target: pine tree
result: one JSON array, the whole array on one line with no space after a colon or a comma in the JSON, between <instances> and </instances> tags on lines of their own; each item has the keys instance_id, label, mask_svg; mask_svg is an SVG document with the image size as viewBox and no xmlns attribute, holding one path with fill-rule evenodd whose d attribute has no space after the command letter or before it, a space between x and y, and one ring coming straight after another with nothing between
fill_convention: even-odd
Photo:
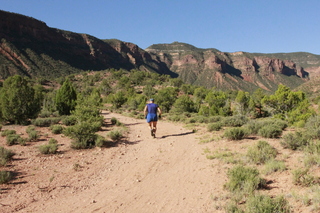
<instances>
[{"instance_id":1,"label":"pine tree","mask_svg":"<svg viewBox=\"0 0 320 213\"><path fill-rule=\"evenodd\" d=\"M70 115L71 111L75 109L77 97L77 94L75 89L69 79L66 79L60 89L58 89L55 97L56 105L56 107L60 115Z\"/></svg>"},{"instance_id":2,"label":"pine tree","mask_svg":"<svg viewBox=\"0 0 320 213\"><path fill-rule=\"evenodd\" d=\"M35 118L40 111L41 97L38 93L36 93L29 80L18 75L10 77L4 81L0 96L0 107L3 120L13 123L20 124L26 123L28 119Z\"/></svg>"}]
</instances>

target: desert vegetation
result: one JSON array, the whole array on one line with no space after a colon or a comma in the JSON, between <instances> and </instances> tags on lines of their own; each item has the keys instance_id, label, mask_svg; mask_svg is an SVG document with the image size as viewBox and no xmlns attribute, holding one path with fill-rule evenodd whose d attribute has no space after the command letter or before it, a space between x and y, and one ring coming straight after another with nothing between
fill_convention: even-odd
<instances>
[{"instance_id":1,"label":"desert vegetation","mask_svg":"<svg viewBox=\"0 0 320 213\"><path fill-rule=\"evenodd\" d=\"M236 144L246 139L259 138L257 143L255 139L242 153L235 153L230 150L204 150L208 160L217 160L229 166L227 174L228 180L225 184L225 190L231 192L228 201L223 208L228 212L290 212L290 203L284 195L280 194L275 197L265 193L264 189L268 188L268 177L274 173L290 170L294 184L300 187L308 187L313 189L319 185L319 177L312 172L320 165L320 160L318 156L320 152L320 121L316 99L309 100L308 96L303 91L293 91L288 86L280 85L274 93L258 89L252 93L241 91L224 91L186 84L179 79L173 79L168 76L134 70L129 71L112 69L99 72L87 72L80 75L71 75L59 78L49 86L42 85L37 81L16 75L8 78L4 81L0 90L0 117L3 128L14 124L28 126L26 130L27 137L23 137L14 131L7 128L1 131L1 136L6 138L5 147L0 147L1 183L8 183L14 177L6 169L14 154L6 148L12 146L24 146L31 143L36 143L40 154L45 155L53 155L59 152L59 141L51 138L40 144L39 139L41 134L35 128L46 128L55 134L70 138L72 149L78 150L96 147L106 148L111 143L115 144L124 139L128 129L116 118L110 119L109 130L102 135L98 133L106 124L100 110L107 110L139 119L144 119L142 111L148 99L152 97L161 106L163 113L163 119L172 122L179 122L195 132L200 129L208 134L203 139L203 143L214 143L220 140L231 141ZM283 148L304 154L303 165L296 165L294 169L286 167L285 158L278 153L277 149L268 143L266 139L277 140L279 145ZM320 203L317 199L310 198L304 205L312 205L314 211L318 211Z\"/></svg>"}]
</instances>

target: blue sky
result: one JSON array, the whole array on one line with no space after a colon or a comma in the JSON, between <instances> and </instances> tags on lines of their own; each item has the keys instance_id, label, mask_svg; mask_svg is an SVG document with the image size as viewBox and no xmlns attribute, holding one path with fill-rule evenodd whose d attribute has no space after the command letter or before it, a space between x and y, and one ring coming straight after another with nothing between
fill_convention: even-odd
<instances>
[{"instance_id":1,"label":"blue sky","mask_svg":"<svg viewBox=\"0 0 320 213\"><path fill-rule=\"evenodd\" d=\"M117 39L135 44L144 49L153 44L179 42L187 43L200 48L216 48L224 52L234 52L238 51L266 53L295 52L308 52L320 55L320 0L314 0L192 0L89 0L0 0L0 9L21 14L35 18L44 22L50 27L66 30L78 33L86 33L101 39Z\"/></svg>"}]
</instances>

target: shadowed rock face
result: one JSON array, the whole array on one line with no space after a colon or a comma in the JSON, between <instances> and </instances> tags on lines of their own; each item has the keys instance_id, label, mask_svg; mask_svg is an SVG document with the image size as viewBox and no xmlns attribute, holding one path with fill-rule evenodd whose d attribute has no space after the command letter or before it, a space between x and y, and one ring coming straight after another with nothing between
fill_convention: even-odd
<instances>
[{"instance_id":1,"label":"shadowed rock face","mask_svg":"<svg viewBox=\"0 0 320 213\"><path fill-rule=\"evenodd\" d=\"M308 79L308 73L301 67L289 60L284 60L274 57L268 57L268 55L239 52L233 53L225 53L215 49L200 49L188 44L176 42L168 44L153 45L144 50L134 44L117 40L101 40L89 35L70 32L48 27L45 23L29 17L0 10L0 34L1 38L0 49L0 77L5 78L11 75L17 74L29 76L56 77L89 70L97 71L111 68L128 70L135 69L169 75L182 78L187 83L225 89L233 89L252 90L260 87L267 90L275 90L278 84L284 84L292 87L296 87Z\"/></svg>"}]
</instances>

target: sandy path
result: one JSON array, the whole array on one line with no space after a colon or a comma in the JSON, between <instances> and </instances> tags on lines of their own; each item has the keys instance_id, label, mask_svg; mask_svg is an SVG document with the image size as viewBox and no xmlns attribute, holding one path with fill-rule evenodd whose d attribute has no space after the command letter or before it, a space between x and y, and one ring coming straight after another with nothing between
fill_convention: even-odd
<instances>
[{"instance_id":1,"label":"sandy path","mask_svg":"<svg viewBox=\"0 0 320 213\"><path fill-rule=\"evenodd\" d=\"M107 120L112 117L116 117L129 128L128 143L115 147L86 151L76 151L77 155L90 162L89 169L81 173L64 171L65 176L55 174L54 186L52 191L38 195L39 191L30 192L33 198L17 212L84 212L128 213L137 212L162 212L166 213L175 212L223 212L216 198L223 196L223 185L226 180L224 170L212 161L207 160L202 150L207 146L199 144L199 134L194 133L178 124L162 121L158 125L157 138L152 138L144 120L140 120L110 113L103 114ZM61 163L61 171L63 166L71 168L71 163L67 166L67 161ZM19 194L25 197L29 195Z\"/></svg>"}]
</instances>

